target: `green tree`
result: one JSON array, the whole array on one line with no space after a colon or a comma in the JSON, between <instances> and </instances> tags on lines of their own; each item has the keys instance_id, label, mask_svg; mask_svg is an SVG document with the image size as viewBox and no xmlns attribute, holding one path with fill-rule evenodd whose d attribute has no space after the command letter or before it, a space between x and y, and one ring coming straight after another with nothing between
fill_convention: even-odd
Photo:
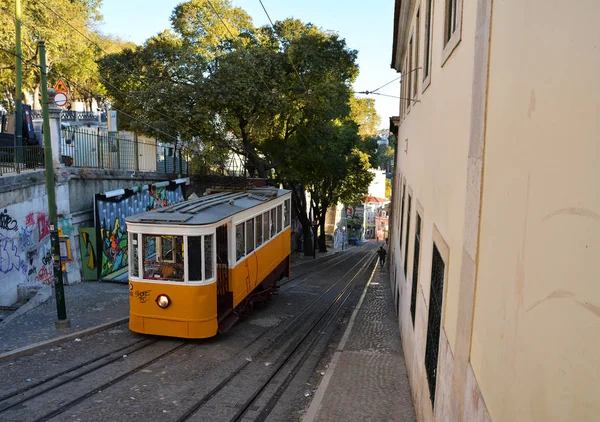
<instances>
[{"instance_id":1,"label":"green tree","mask_svg":"<svg viewBox=\"0 0 600 422\"><path fill-rule=\"evenodd\" d=\"M92 72L85 70L82 64L88 65L93 68L97 52L89 47L89 41L76 32L78 31L89 37L99 38L91 29L101 18L99 12L100 0L44 0L45 5L35 2L23 2L22 7L22 55L24 63L23 70L23 100L27 103L32 95L34 107L39 107L40 77L37 67L37 42L45 39L47 50L47 65L51 82L57 75L82 83ZM9 111L13 111L15 87L15 36L14 11L14 1L0 0L0 7L6 12L0 14L0 24L3 29L0 36L0 104ZM75 29L65 29L66 25L57 14L70 23ZM76 96L83 94L74 92Z\"/></svg>"},{"instance_id":2,"label":"green tree","mask_svg":"<svg viewBox=\"0 0 600 422\"><path fill-rule=\"evenodd\" d=\"M310 223L304 198L309 194L311 207L320 230L319 243L319 250L325 253L325 215L330 206L341 202L345 203L362 202L374 175L367 171L370 167L368 154L360 150L362 144L357 125L349 119L342 122L332 121L318 127L312 127L308 137L295 136L290 146L290 150L284 166L278 169L278 175L292 190L297 203L296 212L303 226L305 245L310 245ZM305 253L309 255L313 252L311 247L305 249Z\"/></svg>"},{"instance_id":3,"label":"green tree","mask_svg":"<svg viewBox=\"0 0 600 422\"><path fill-rule=\"evenodd\" d=\"M352 119L359 125L359 133L362 138L371 138L376 137L381 120L375 109L375 100L368 98L360 98L353 96L350 101Z\"/></svg>"}]
</instances>

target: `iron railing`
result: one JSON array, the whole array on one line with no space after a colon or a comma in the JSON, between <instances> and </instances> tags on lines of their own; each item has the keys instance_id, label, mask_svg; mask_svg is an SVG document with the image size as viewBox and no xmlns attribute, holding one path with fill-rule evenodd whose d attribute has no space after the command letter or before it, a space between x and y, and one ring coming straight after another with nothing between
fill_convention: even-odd
<instances>
[{"instance_id":1,"label":"iron railing","mask_svg":"<svg viewBox=\"0 0 600 422\"><path fill-rule=\"evenodd\" d=\"M180 152L172 153L172 148L152 142L142 142L127 138L114 136L97 128L92 129L82 128L66 128L61 131L60 151L62 157L70 157L71 165L75 167L151 171L169 173L188 174L188 159Z\"/></svg>"},{"instance_id":2,"label":"iron railing","mask_svg":"<svg viewBox=\"0 0 600 422\"><path fill-rule=\"evenodd\" d=\"M19 173L24 170L39 169L44 167L44 152L42 146L28 146L16 147L13 146L9 147L0 147L0 176L10 173Z\"/></svg>"}]
</instances>

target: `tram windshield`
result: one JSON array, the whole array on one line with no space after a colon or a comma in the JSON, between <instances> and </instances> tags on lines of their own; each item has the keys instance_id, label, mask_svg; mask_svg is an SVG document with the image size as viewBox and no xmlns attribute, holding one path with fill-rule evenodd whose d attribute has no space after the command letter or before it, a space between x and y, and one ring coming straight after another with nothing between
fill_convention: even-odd
<instances>
[{"instance_id":1,"label":"tram windshield","mask_svg":"<svg viewBox=\"0 0 600 422\"><path fill-rule=\"evenodd\" d=\"M143 234L143 273L145 279L150 279L180 281L184 281L184 261L183 236L165 235L149 235Z\"/></svg>"}]
</instances>

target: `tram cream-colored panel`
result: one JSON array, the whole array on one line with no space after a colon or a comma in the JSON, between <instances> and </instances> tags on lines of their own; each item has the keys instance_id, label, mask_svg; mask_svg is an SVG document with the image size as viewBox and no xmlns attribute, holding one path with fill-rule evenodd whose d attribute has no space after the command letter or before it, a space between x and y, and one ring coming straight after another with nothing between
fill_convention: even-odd
<instances>
[{"instance_id":1,"label":"tram cream-colored panel","mask_svg":"<svg viewBox=\"0 0 600 422\"><path fill-rule=\"evenodd\" d=\"M471 356L472 366L492 419L496 421L596 421L600 411L600 268L597 261L600 256L600 59L600 1L582 0L575 2L548 2L544 0L493 1L493 14L487 128L479 259Z\"/></svg>"}]
</instances>

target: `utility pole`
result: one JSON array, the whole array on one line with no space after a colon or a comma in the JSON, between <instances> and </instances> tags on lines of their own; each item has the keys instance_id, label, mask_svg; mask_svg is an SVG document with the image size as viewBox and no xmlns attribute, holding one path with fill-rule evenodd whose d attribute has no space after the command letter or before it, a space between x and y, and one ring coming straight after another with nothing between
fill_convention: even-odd
<instances>
[{"instance_id":1,"label":"utility pole","mask_svg":"<svg viewBox=\"0 0 600 422\"><path fill-rule=\"evenodd\" d=\"M21 5L20 0L15 0L15 21L16 43L16 81L15 104L15 144L17 148L18 166L23 161L22 158L23 153L22 149L23 143L23 124L22 101L22 59L21 36Z\"/></svg>"},{"instance_id":2,"label":"utility pole","mask_svg":"<svg viewBox=\"0 0 600 422\"><path fill-rule=\"evenodd\" d=\"M55 281L55 292L57 308L57 319L55 323L56 328L70 328L70 322L67 318L62 273L62 266L60 254L60 245L58 229L54 179L54 170L53 166L49 116L49 101L47 83L45 45L43 40L38 43L40 58L41 84L42 98L43 131L44 143L44 156L50 225L51 247L54 279Z\"/></svg>"}]
</instances>

